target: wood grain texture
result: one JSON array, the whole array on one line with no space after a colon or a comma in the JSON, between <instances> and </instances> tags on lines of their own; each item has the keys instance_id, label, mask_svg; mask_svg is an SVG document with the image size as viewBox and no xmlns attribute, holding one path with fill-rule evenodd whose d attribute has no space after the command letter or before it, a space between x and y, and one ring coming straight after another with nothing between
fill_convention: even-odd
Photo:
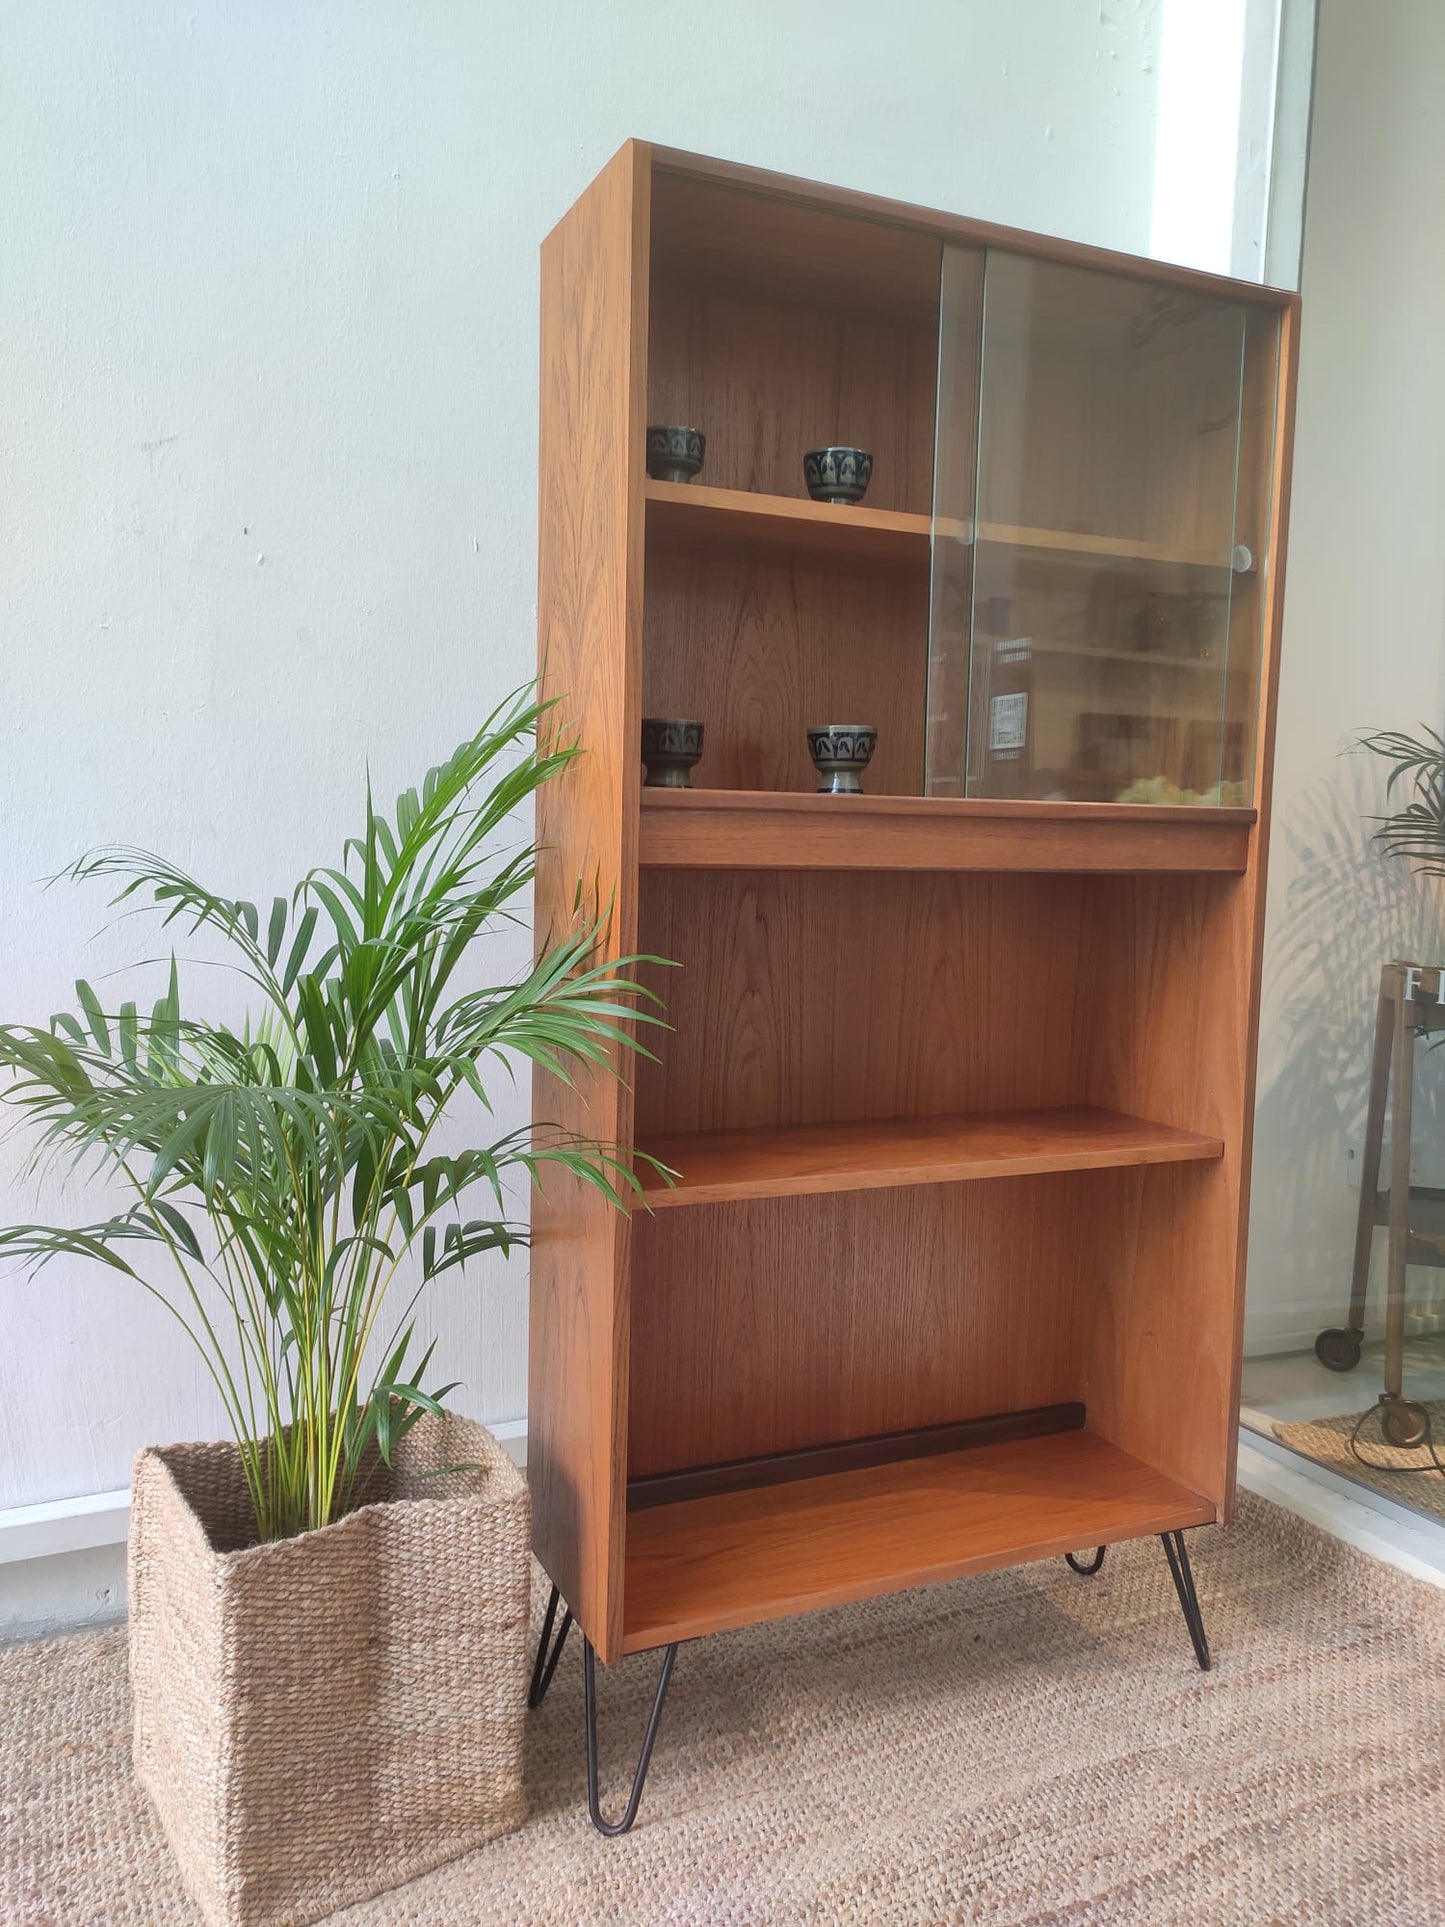
<instances>
[{"instance_id":1,"label":"wood grain texture","mask_svg":"<svg viewBox=\"0 0 1445 1927\"><path fill-rule=\"evenodd\" d=\"M1084 1430L668 1505L633 1515L628 1525L626 1650L630 1651L1018 1562L1206 1522L1214 1513L1208 1501Z\"/></svg>"},{"instance_id":2,"label":"wood grain texture","mask_svg":"<svg viewBox=\"0 0 1445 1927\"><path fill-rule=\"evenodd\" d=\"M594 914L612 912L606 947L615 956L635 948L643 510L648 194L646 151L629 145L593 184L543 244L539 528L539 669L543 692L557 701L560 722L574 730L585 751L539 797L535 923L539 947L571 925L579 883ZM528 1477L532 1493L535 1550L603 1658L616 1655L621 1635L628 1341L628 1219L592 1189L555 1173L532 1208ZM534 1083L534 1120L607 1143L631 1143L631 1104L624 1082L592 1077L579 1092L539 1072Z\"/></svg>"},{"instance_id":3,"label":"wood grain texture","mask_svg":"<svg viewBox=\"0 0 1445 1927\"><path fill-rule=\"evenodd\" d=\"M671 1181L651 1166L640 1169L643 1192L634 1209L658 1210L726 1200L790 1196L1058 1172L1215 1159L1223 1156L1223 1140L1093 1108L1072 1107L1053 1110L913 1118L670 1136L644 1141L639 1147L678 1175Z\"/></svg>"},{"instance_id":4,"label":"wood grain texture","mask_svg":"<svg viewBox=\"0 0 1445 1927\"><path fill-rule=\"evenodd\" d=\"M662 552L649 557L644 635L644 703L648 715L699 718L705 724L704 752L693 779L721 789L816 791L818 780L809 756L806 729L831 723L867 723L879 729L877 747L865 780L873 792L919 796L922 784L928 614L927 569L912 576L838 574L817 568L792 568L759 558Z\"/></svg>"},{"instance_id":5,"label":"wood grain texture","mask_svg":"<svg viewBox=\"0 0 1445 1927\"><path fill-rule=\"evenodd\" d=\"M651 954L677 960L677 968L651 974L674 1028L651 1041L658 1060L637 1067L636 1129L642 1141L678 1133L1013 1109L1040 1109L1091 1102L1086 1061L1095 1022L1090 987L1079 978L1086 882L1074 877L879 873L844 883L818 871L645 871L641 883L640 943Z\"/></svg>"},{"instance_id":6,"label":"wood grain texture","mask_svg":"<svg viewBox=\"0 0 1445 1927\"><path fill-rule=\"evenodd\" d=\"M709 281L655 253L650 324L649 422L688 424L706 435L706 456L700 480L708 486L807 499L802 462L805 451L831 445L861 446L874 456L867 506L926 515L931 511L937 356L938 248L932 249L933 305L918 318L878 315L859 294L866 284L862 270L855 274L852 298L834 299L825 291L803 296L748 282L745 268L720 252L718 277Z\"/></svg>"},{"instance_id":7,"label":"wood grain texture","mask_svg":"<svg viewBox=\"0 0 1445 1927\"><path fill-rule=\"evenodd\" d=\"M1114 1190L1119 1173L1101 1171L698 1206L635 1219L629 1471L635 1477L1070 1401L1081 1397L1082 1359L1075 1331L1101 1275L1102 1255L1074 1229L1092 1209L1091 1189Z\"/></svg>"},{"instance_id":8,"label":"wood grain texture","mask_svg":"<svg viewBox=\"0 0 1445 1927\"><path fill-rule=\"evenodd\" d=\"M671 549L726 553L736 556L757 554L843 573L877 570L919 573L927 570L933 529L928 515L762 494L690 483L682 484L647 480L647 540L652 554Z\"/></svg>"},{"instance_id":9,"label":"wood grain texture","mask_svg":"<svg viewBox=\"0 0 1445 1927\"><path fill-rule=\"evenodd\" d=\"M1089 1082L1099 1101L1220 1136L1227 1147L1220 1163L1179 1172L1133 1172L1120 1179L1117 1198L1098 1201L1115 1219L1087 1218L1079 1233L1093 1241L1105 1266L1098 1298L1078 1337L1087 1368L1082 1390L1093 1426L1108 1438L1223 1505L1233 1400L1236 1271L1237 1150L1243 1125L1242 1042L1243 960L1236 952L1232 897L1247 887L1243 880L1118 878L1097 885L1089 941L1098 1026Z\"/></svg>"},{"instance_id":10,"label":"wood grain texture","mask_svg":"<svg viewBox=\"0 0 1445 1927\"><path fill-rule=\"evenodd\" d=\"M1241 872L1249 859L1253 809L1197 809L1091 803L1057 804L1018 799L877 796L845 797L700 788L691 790L643 789L639 863L652 868L764 868L868 871Z\"/></svg>"},{"instance_id":11,"label":"wood grain texture","mask_svg":"<svg viewBox=\"0 0 1445 1927\"><path fill-rule=\"evenodd\" d=\"M940 240L913 223L901 223L819 200L799 200L692 173L665 170L655 175L652 230L653 261L672 280L709 293L740 293L788 306L882 318L896 325L936 326L939 304Z\"/></svg>"}]
</instances>

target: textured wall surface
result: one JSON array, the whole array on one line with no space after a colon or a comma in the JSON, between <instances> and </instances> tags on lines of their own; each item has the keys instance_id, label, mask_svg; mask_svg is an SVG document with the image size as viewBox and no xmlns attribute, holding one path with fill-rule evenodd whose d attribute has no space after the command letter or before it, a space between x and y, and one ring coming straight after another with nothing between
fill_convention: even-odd
<instances>
[{"instance_id":1,"label":"textured wall surface","mask_svg":"<svg viewBox=\"0 0 1445 1927\"><path fill-rule=\"evenodd\" d=\"M534 646L537 251L542 235L629 134L1141 252L1149 247L1155 207L1157 68L1166 0L932 0L676 6L657 0L457 5L448 0L170 5L161 0L19 0L0 15L0 288L3 661L0 866L4 1017L46 1017L79 971L98 978L130 954L130 933L101 935L101 897L39 881L95 842L120 838L167 852L230 891L263 900L331 852L357 820L366 763L384 796L425 769L531 668ZM0 1276L0 1506L118 1487L141 1443L216 1434L220 1417L201 1370L161 1309L109 1276L57 1263L35 1283ZM447 1282L429 1312L463 1408L498 1420L519 1416L524 1401L525 1269L519 1260ZM0 1213L31 1216L13 1144L0 1151ZM78 1190L46 1207L79 1218L93 1203ZM196 980L192 993L236 1001L235 989Z\"/></svg>"},{"instance_id":2,"label":"textured wall surface","mask_svg":"<svg viewBox=\"0 0 1445 1927\"><path fill-rule=\"evenodd\" d=\"M1441 727L1445 701L1445 369L1439 322L1445 307L1445 122L1438 82L1445 69L1445 11L1432 0L1401 0L1362 10L1347 0L1322 0L1301 289L1304 308L1268 914L1246 1340L1252 1352L1308 1347L1321 1326L1339 1322L1347 1303L1358 1192L1347 1183L1346 1151L1362 1139L1379 964L1393 956L1445 955L1440 892L1370 849L1370 815L1383 808L1383 772L1376 759L1342 752L1361 729ZM1445 1054L1421 1062L1414 1156L1424 1178L1445 1184ZM1443 1274L1411 1272L1411 1295L1432 1320Z\"/></svg>"}]
</instances>

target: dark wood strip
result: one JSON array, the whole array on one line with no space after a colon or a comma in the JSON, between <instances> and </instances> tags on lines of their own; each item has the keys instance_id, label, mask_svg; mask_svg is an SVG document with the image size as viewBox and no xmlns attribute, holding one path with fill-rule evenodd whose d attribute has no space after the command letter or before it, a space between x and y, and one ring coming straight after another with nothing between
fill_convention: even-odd
<instances>
[{"instance_id":1,"label":"dark wood strip","mask_svg":"<svg viewBox=\"0 0 1445 1927\"><path fill-rule=\"evenodd\" d=\"M627 1488L628 1511L638 1511L726 1492L745 1490L981 1446L1081 1429L1086 1421L1083 1403L1069 1402L914 1430L828 1444L799 1451L763 1456L632 1479Z\"/></svg>"}]
</instances>

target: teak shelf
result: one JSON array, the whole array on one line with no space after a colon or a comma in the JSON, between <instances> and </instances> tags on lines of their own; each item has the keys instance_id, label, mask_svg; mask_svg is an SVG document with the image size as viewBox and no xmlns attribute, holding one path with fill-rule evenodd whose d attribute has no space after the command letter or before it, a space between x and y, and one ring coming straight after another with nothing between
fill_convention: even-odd
<instances>
[{"instance_id":1,"label":"teak shelf","mask_svg":"<svg viewBox=\"0 0 1445 1927\"><path fill-rule=\"evenodd\" d=\"M657 547L751 549L787 556L805 565L828 567L893 567L927 572L931 551L931 517L697 485L646 480L647 536Z\"/></svg>"},{"instance_id":2,"label":"teak shelf","mask_svg":"<svg viewBox=\"0 0 1445 1927\"><path fill-rule=\"evenodd\" d=\"M1097 533L964 521L736 489L646 479L645 488L647 538L658 547L701 550L720 545L737 554L750 549L785 554L801 565L928 569L934 537L968 546L976 541L1102 563L1165 564L1183 568L1236 571L1231 553Z\"/></svg>"},{"instance_id":3,"label":"teak shelf","mask_svg":"<svg viewBox=\"0 0 1445 1927\"><path fill-rule=\"evenodd\" d=\"M1295 296L629 142L542 248L539 643L542 683L584 751L539 796L538 932L601 917L608 955L667 959L638 968L667 1015L644 1056L572 1086L537 1074L535 1119L640 1157L633 1210L558 1176L534 1202L528 1453L536 1553L555 1585L531 1692L540 1700L573 1619L584 1634L592 1814L605 1831L631 1825L679 1640L1005 1564L1161 1535L1199 1662L1209 1658L1182 1532L1230 1516L1233 1486L1261 936L1298 315ZM632 1797L619 1821L603 1821L596 1775L596 1664L654 1646L667 1649ZM804 726L841 718L879 730L861 797L818 796ZM642 787L642 716L699 717L707 734L691 790ZM867 503L850 509L806 499L802 451L842 441L874 453ZM689 422L708 437L703 474L681 486L646 477L646 424Z\"/></svg>"},{"instance_id":4,"label":"teak shelf","mask_svg":"<svg viewBox=\"0 0 1445 1927\"><path fill-rule=\"evenodd\" d=\"M625 1652L793 1614L1071 1550L1213 1521L1215 1509L1206 1501L1089 1431L1065 1433L929 1456L647 1508L627 1516Z\"/></svg>"},{"instance_id":5,"label":"teak shelf","mask_svg":"<svg viewBox=\"0 0 1445 1927\"><path fill-rule=\"evenodd\" d=\"M656 1210L674 1206L755 1198L777 1197L1221 1158L1223 1140L1093 1108L1078 1107L1048 1111L1008 1111L985 1115L895 1119L690 1134L645 1141L638 1148L676 1176L670 1178L651 1164L639 1168L642 1193L633 1208Z\"/></svg>"}]
</instances>

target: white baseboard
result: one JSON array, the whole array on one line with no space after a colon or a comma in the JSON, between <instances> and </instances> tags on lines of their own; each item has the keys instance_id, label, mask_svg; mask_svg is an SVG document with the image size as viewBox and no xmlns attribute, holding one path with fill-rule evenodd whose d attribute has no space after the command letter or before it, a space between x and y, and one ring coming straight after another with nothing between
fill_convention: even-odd
<instances>
[{"instance_id":1,"label":"white baseboard","mask_svg":"<svg viewBox=\"0 0 1445 1927\"><path fill-rule=\"evenodd\" d=\"M1237 1475L1240 1486L1283 1507L1341 1540L1416 1577L1445 1589L1445 1526L1366 1486L1315 1464L1272 1439L1241 1430Z\"/></svg>"},{"instance_id":2,"label":"white baseboard","mask_svg":"<svg viewBox=\"0 0 1445 1927\"><path fill-rule=\"evenodd\" d=\"M130 1494L128 1489L0 1509L0 1641L41 1636L119 1620L125 1613L125 1545L129 1524ZM526 1466L526 1420L493 1423L490 1429L520 1468Z\"/></svg>"},{"instance_id":3,"label":"white baseboard","mask_svg":"<svg viewBox=\"0 0 1445 1927\"><path fill-rule=\"evenodd\" d=\"M128 1528L130 1493L127 1489L0 1510L0 1566L124 1543Z\"/></svg>"},{"instance_id":4,"label":"white baseboard","mask_svg":"<svg viewBox=\"0 0 1445 1927\"><path fill-rule=\"evenodd\" d=\"M1320 1330L1339 1325L1348 1313L1348 1291L1339 1301L1308 1315L1308 1322L1301 1323L1299 1311L1272 1314L1259 1306L1247 1311L1247 1329L1242 1352L1246 1359L1311 1352ZM1435 1312L1409 1312L1406 1322L1406 1340L1437 1337L1445 1327L1445 1319ZM1365 1344L1383 1343L1385 1332L1383 1317L1374 1315L1373 1306L1363 1328Z\"/></svg>"},{"instance_id":5,"label":"white baseboard","mask_svg":"<svg viewBox=\"0 0 1445 1927\"><path fill-rule=\"evenodd\" d=\"M495 1423L488 1428L505 1448L519 1468L525 1470L527 1461L527 1420L522 1419Z\"/></svg>"},{"instance_id":6,"label":"white baseboard","mask_svg":"<svg viewBox=\"0 0 1445 1927\"><path fill-rule=\"evenodd\" d=\"M98 1627L123 1620L126 1609L126 1546L117 1543L0 1564L0 1644Z\"/></svg>"}]
</instances>

